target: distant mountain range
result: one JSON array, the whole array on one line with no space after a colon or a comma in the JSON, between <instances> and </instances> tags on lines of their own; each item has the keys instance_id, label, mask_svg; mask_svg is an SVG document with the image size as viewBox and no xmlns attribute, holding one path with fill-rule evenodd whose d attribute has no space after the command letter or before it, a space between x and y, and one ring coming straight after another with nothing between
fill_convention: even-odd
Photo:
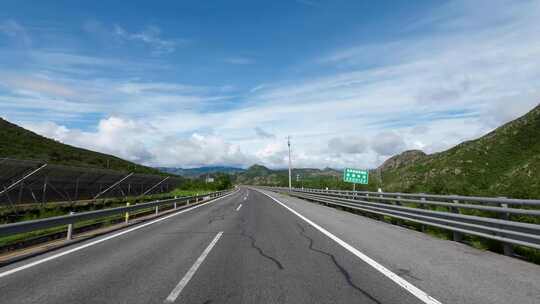
<instances>
[{"instance_id":1,"label":"distant mountain range","mask_svg":"<svg viewBox=\"0 0 540 304\"><path fill-rule=\"evenodd\" d=\"M380 186L386 191L417 192L474 195L503 196L521 198L540 198L540 104L524 116L502 126L478 139L464 142L446 151L429 155L419 150L406 151L389 159L378 168L371 171L369 185L356 188L374 190ZM0 118L0 158L35 159L50 163L77 166L83 166L152 174L174 174L193 178L207 174L220 173L230 174L232 181L237 184L268 185L288 186L288 169L272 170L260 165L254 165L247 169L223 166L202 167L189 169L175 168L151 168L140 165L109 155L71 146L41 136L4 120ZM293 169L292 177L295 186L341 188L350 189L352 185L341 182L342 171L333 169L305 169Z\"/></svg>"},{"instance_id":2,"label":"distant mountain range","mask_svg":"<svg viewBox=\"0 0 540 304\"><path fill-rule=\"evenodd\" d=\"M234 175L234 181L238 184L262 185L283 186L288 185L288 169L283 169L273 170L261 165L256 164L250 167L244 172L238 173ZM332 181L340 181L342 173L342 171L329 168L322 169L304 168L293 168L292 173L292 180L296 186L300 186L304 183L313 187L319 187L327 184Z\"/></svg>"},{"instance_id":3,"label":"distant mountain range","mask_svg":"<svg viewBox=\"0 0 540 304\"><path fill-rule=\"evenodd\" d=\"M357 189L374 190L380 187L387 191L496 196L503 196L519 198L540 198L540 104L527 114L502 126L478 139L464 142L448 150L428 155L418 150L406 151L387 160L378 168L370 171L370 184L366 186L358 186ZM323 188L324 187L349 189L353 186L341 182L341 171L330 169L293 169L293 186L299 186ZM288 170L272 170L260 165L254 165L244 172L235 175L235 182L242 184L288 186Z\"/></svg>"},{"instance_id":4,"label":"distant mountain range","mask_svg":"<svg viewBox=\"0 0 540 304\"><path fill-rule=\"evenodd\" d=\"M156 169L161 171L167 173L193 178L194 177L199 177L203 175L217 173L222 173L231 174L240 173L246 171L245 169L235 167L221 166L209 166L207 167L190 168L188 169L181 168L161 167L157 167Z\"/></svg>"}]
</instances>

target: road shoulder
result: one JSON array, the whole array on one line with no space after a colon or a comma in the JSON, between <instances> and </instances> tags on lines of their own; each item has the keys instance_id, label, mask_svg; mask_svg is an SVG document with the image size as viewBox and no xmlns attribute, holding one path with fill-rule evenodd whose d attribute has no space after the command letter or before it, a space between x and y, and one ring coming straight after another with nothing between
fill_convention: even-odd
<instances>
[{"instance_id":1,"label":"road shoulder","mask_svg":"<svg viewBox=\"0 0 540 304\"><path fill-rule=\"evenodd\" d=\"M487 251L483 251L455 242L437 239L428 235L401 227L381 222L347 212L276 193L263 191L323 227L391 270L444 303L536 303L540 296L540 266Z\"/></svg>"}]
</instances>

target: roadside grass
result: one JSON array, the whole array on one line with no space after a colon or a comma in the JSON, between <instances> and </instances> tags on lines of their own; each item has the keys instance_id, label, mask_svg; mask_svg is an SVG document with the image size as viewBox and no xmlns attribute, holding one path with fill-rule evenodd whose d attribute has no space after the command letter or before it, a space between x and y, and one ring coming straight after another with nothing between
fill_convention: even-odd
<instances>
[{"instance_id":1,"label":"roadside grass","mask_svg":"<svg viewBox=\"0 0 540 304\"><path fill-rule=\"evenodd\" d=\"M26 205L21 207L17 206L13 207L8 206L0 207L0 224L5 224L40 219L68 214L72 211L78 213L87 211L91 211L124 206L128 203L135 204L157 200L168 199L178 197L182 197L207 194L213 192L206 190L180 190L176 189L168 193L138 197L109 198L92 201L87 201L68 203L49 203L42 205L38 204L30 206Z\"/></svg>"},{"instance_id":2,"label":"roadside grass","mask_svg":"<svg viewBox=\"0 0 540 304\"><path fill-rule=\"evenodd\" d=\"M90 202L67 204L50 204L31 206L25 206L19 210L9 207L0 208L0 224L12 223L47 218L57 216L66 215L73 211L77 213L126 206L127 203L134 204L177 197L184 197L198 195L203 195L212 192L207 190L182 190L176 189L169 193L139 197L115 198L98 200L94 202ZM34 231L10 236L0 237L0 252L7 246L11 246L15 244L49 236L58 239L61 233L65 234L67 230L67 225ZM98 219L76 222L74 225L74 230L94 225L98 228L102 228L116 224L124 220L124 214L120 214ZM149 208L130 213L131 219L154 212L154 208ZM172 209L172 205L160 207L161 210Z\"/></svg>"},{"instance_id":3,"label":"roadside grass","mask_svg":"<svg viewBox=\"0 0 540 304\"><path fill-rule=\"evenodd\" d=\"M209 193L213 192L212 191L206 190L186 190L176 189L171 192L170 193L171 196L188 196L203 195Z\"/></svg>"},{"instance_id":4,"label":"roadside grass","mask_svg":"<svg viewBox=\"0 0 540 304\"><path fill-rule=\"evenodd\" d=\"M530 261L536 264L540 264L540 250L526 247L522 246L515 246L514 248L514 252L519 255L525 257Z\"/></svg>"},{"instance_id":5,"label":"roadside grass","mask_svg":"<svg viewBox=\"0 0 540 304\"><path fill-rule=\"evenodd\" d=\"M24 233L0 238L0 247L3 247L16 244L25 241L54 234L61 233L65 234L67 231L67 225L63 225L61 226ZM124 214L117 215L114 215L98 219L82 221L74 223L73 227L75 231L79 229L94 225L96 225L96 228L101 228L113 225L123 221L124 219ZM134 212L130 212L130 219L132 219L154 212L154 208L147 208Z\"/></svg>"},{"instance_id":6,"label":"roadside grass","mask_svg":"<svg viewBox=\"0 0 540 304\"><path fill-rule=\"evenodd\" d=\"M453 232L449 230L425 225L410 221L398 219L388 216L382 216L349 208L338 206L333 207L344 211L371 218L388 223L401 226L410 229L425 233L434 237L445 240L453 240ZM486 250L498 253L503 254L503 244L497 241L470 235L463 235L462 242L474 248L481 250ZM518 257L533 263L540 265L540 250L535 249L523 246L513 246L514 254ZM461 214L495 218L500 217L499 213L465 208L459 208L458 211ZM450 207L443 206L429 205L425 204L423 208L421 203L401 203L401 206L413 208L420 208L436 211L451 212ZM540 224L540 217L521 215L510 215L510 220L528 223ZM294 197L285 192L281 193L287 196ZM527 207L526 209L539 209L536 207Z\"/></svg>"}]
</instances>

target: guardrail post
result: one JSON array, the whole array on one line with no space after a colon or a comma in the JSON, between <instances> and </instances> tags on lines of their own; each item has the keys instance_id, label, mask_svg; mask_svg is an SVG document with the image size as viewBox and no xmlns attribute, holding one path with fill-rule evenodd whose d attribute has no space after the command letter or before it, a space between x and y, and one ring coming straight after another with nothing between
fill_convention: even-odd
<instances>
[{"instance_id":1,"label":"guardrail post","mask_svg":"<svg viewBox=\"0 0 540 304\"><path fill-rule=\"evenodd\" d=\"M155 208L155 215L158 215L159 211L159 205L156 205Z\"/></svg>"},{"instance_id":2,"label":"guardrail post","mask_svg":"<svg viewBox=\"0 0 540 304\"><path fill-rule=\"evenodd\" d=\"M176 209L177 209L177 203L175 200L173 208Z\"/></svg>"},{"instance_id":3,"label":"guardrail post","mask_svg":"<svg viewBox=\"0 0 540 304\"><path fill-rule=\"evenodd\" d=\"M381 193L379 196L380 199L384 198L384 195L382 193L383 192L382 188L378 188L378 191L377 192ZM385 221L385 219L384 215L381 215L377 216L380 221ZM378 200L379 203L388 203L388 201Z\"/></svg>"},{"instance_id":4,"label":"guardrail post","mask_svg":"<svg viewBox=\"0 0 540 304\"><path fill-rule=\"evenodd\" d=\"M72 240L73 232L73 223L69 223L71 224L68 224L67 233L67 238L65 239L69 240L67 241ZM75 213L72 211L68 214L72 215Z\"/></svg>"},{"instance_id":5,"label":"guardrail post","mask_svg":"<svg viewBox=\"0 0 540 304\"><path fill-rule=\"evenodd\" d=\"M130 216L129 212L125 212L125 223L128 224L129 222L129 216ZM130 205L130 204L128 201L126 204L126 207L129 207Z\"/></svg>"},{"instance_id":6,"label":"guardrail post","mask_svg":"<svg viewBox=\"0 0 540 304\"><path fill-rule=\"evenodd\" d=\"M459 232L455 231L452 232L453 240L453 241L460 242L463 240L463 234ZM460 213L458 208L456 207L451 207L450 209L452 213L460 214L458 213ZM456 204L459 204L459 200L453 200L452 202Z\"/></svg>"},{"instance_id":7,"label":"guardrail post","mask_svg":"<svg viewBox=\"0 0 540 304\"><path fill-rule=\"evenodd\" d=\"M426 231L426 225L422 224L421 227L421 231L424 232ZM425 204L420 204L420 208L423 209L425 209ZM420 197L422 198L419 200L424 201L426 200L425 197Z\"/></svg>"},{"instance_id":8,"label":"guardrail post","mask_svg":"<svg viewBox=\"0 0 540 304\"><path fill-rule=\"evenodd\" d=\"M513 256L514 252L513 249L513 245L509 243L503 243L503 251L505 255L509 256ZM510 220L510 214L507 212L501 214L501 218L505 220ZM508 204L504 203L502 203L501 202L500 207L504 208L508 208ZM500 198L504 198L506 197L502 197Z\"/></svg>"}]
</instances>

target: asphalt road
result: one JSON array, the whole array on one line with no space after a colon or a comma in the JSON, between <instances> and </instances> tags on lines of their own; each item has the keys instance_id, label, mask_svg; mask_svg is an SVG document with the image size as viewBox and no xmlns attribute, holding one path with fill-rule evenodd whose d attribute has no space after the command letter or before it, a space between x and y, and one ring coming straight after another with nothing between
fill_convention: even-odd
<instances>
[{"instance_id":1,"label":"asphalt road","mask_svg":"<svg viewBox=\"0 0 540 304\"><path fill-rule=\"evenodd\" d=\"M353 221L362 217L295 199L273 194L282 204L257 191L244 188L228 196L187 211L162 218L154 223L129 229L0 268L0 303L258 303L437 303L435 299L422 297L422 292L426 292L445 303L484 303L483 301L469 302L462 297L452 297L452 282L443 280L431 285L425 283L422 262L411 265L407 269L395 268L402 262L392 260L400 248L389 243L381 248L394 248L385 254L375 249L366 248L367 240L357 238L363 231L372 229L370 221L363 227ZM535 297L538 291L530 290L528 297ZM383 227L381 236L389 237ZM537 266L532 265L532 278ZM430 238L419 242L434 242Z\"/></svg>"}]
</instances>

